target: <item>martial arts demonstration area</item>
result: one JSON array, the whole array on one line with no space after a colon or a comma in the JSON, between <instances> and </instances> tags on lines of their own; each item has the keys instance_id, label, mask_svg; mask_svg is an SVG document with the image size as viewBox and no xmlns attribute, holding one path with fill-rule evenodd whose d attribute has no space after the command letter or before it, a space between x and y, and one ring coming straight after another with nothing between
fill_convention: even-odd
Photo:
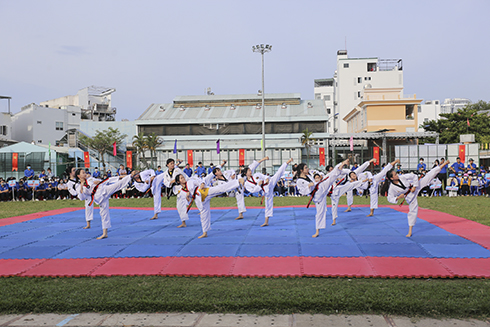
<instances>
[{"instance_id":1,"label":"martial arts demonstration area","mask_svg":"<svg viewBox=\"0 0 490 327\"><path fill-rule=\"evenodd\" d=\"M276 207L267 227L262 227L264 207L249 207L242 220L235 220L237 208L213 208L211 227L207 238L197 239L202 232L198 210L190 210L186 228L176 228L180 221L177 209L163 209L158 219L150 220L153 208L110 208L112 224L109 238L97 240L101 228L98 208L91 229L84 229L84 208L63 209L0 220L0 276L94 276L135 275L194 276L246 276L263 277L286 276L409 277L457 277L490 278L490 227L444 213L419 208L416 227L412 237L406 238L408 206L391 206L380 206L373 217L366 217L370 206L353 206L351 212L341 213L335 226L328 225L316 239L311 237L315 219L315 207Z\"/></svg>"}]
</instances>

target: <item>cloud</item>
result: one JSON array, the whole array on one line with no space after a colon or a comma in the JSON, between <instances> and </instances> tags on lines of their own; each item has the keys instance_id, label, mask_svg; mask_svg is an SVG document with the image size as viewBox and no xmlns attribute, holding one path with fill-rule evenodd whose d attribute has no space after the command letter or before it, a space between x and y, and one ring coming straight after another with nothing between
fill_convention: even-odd
<instances>
[{"instance_id":1,"label":"cloud","mask_svg":"<svg viewBox=\"0 0 490 327\"><path fill-rule=\"evenodd\" d=\"M71 46L65 45L63 46L62 46L56 51L58 54L70 56L79 56L88 55L89 53L84 47L80 46Z\"/></svg>"}]
</instances>

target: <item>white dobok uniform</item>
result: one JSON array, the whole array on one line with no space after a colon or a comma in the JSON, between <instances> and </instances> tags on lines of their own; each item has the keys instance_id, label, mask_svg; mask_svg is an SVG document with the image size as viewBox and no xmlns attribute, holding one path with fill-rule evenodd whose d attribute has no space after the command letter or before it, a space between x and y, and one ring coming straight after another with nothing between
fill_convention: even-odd
<instances>
[{"instance_id":1,"label":"white dobok uniform","mask_svg":"<svg viewBox=\"0 0 490 327\"><path fill-rule=\"evenodd\" d=\"M340 168L343 163L339 163L329 174L325 175L320 173L322 177L322 182L318 183L314 181L314 174L319 172L310 170L310 171L306 179L301 177L297 179L297 188L300 194L304 196L311 196L312 192L315 191L313 201L315 203L316 209L315 223L316 229L322 229L326 228L326 223L327 203L326 196L331 187L337 178L342 172ZM313 186L309 186L310 183L313 183Z\"/></svg>"},{"instance_id":2,"label":"white dobok uniform","mask_svg":"<svg viewBox=\"0 0 490 327\"><path fill-rule=\"evenodd\" d=\"M93 203L91 205L91 199L87 199L86 201L85 199L85 220L88 222L93 220L93 212L94 208ZM68 188L68 192L74 197L78 197L78 193L77 190L79 183L78 183L74 180L69 179L67 183L66 184Z\"/></svg>"},{"instance_id":3,"label":"white dobok uniform","mask_svg":"<svg viewBox=\"0 0 490 327\"><path fill-rule=\"evenodd\" d=\"M399 195L406 194L405 199L409 205L409 212L407 216L409 226L414 226L416 222L418 211L418 201L417 197L420 190L428 185L435 176L440 172L441 168L439 166L430 170L423 178L419 180L417 175L412 173L408 174L399 175L399 184L392 183L389 187L388 194L387 198L389 202L395 204L397 203L397 199L396 199ZM410 192L410 187L415 187L415 192Z\"/></svg>"},{"instance_id":4,"label":"white dobok uniform","mask_svg":"<svg viewBox=\"0 0 490 327\"><path fill-rule=\"evenodd\" d=\"M279 180L284 174L288 164L287 163L283 163L278 170L272 177L258 173L255 174L252 178L245 181L245 186L248 192L253 193L260 192L261 190L265 193L263 195L265 198L265 217L273 217L273 207L274 189L276 185ZM263 185L258 185L258 181L263 181Z\"/></svg>"},{"instance_id":5,"label":"white dobok uniform","mask_svg":"<svg viewBox=\"0 0 490 327\"><path fill-rule=\"evenodd\" d=\"M146 193L147 190L152 186L151 179L155 175L155 171L153 169L149 169L147 170L141 171L139 174L141 181L142 182L138 182L134 181L134 185L137 190L142 193Z\"/></svg>"},{"instance_id":6,"label":"white dobok uniform","mask_svg":"<svg viewBox=\"0 0 490 327\"><path fill-rule=\"evenodd\" d=\"M100 212L102 224L102 228L106 229L111 227L111 224L109 212L109 200L112 195L116 192L127 186L131 179L131 175L127 175L121 179L118 177L111 177L106 181L101 183L97 186L94 182L94 179L87 180L88 185L83 185L79 184L77 191L78 191L78 197L82 200L87 200L87 199L91 201L91 197L93 190L97 187L96 191L94 195L94 202L100 206Z\"/></svg>"},{"instance_id":7,"label":"white dobok uniform","mask_svg":"<svg viewBox=\"0 0 490 327\"><path fill-rule=\"evenodd\" d=\"M370 198L370 209L377 209L378 207L378 201L379 185L383 180L385 177L388 171L392 169L394 167L389 162L382 170L382 171L372 177L372 181L370 187L369 186Z\"/></svg>"}]
</instances>

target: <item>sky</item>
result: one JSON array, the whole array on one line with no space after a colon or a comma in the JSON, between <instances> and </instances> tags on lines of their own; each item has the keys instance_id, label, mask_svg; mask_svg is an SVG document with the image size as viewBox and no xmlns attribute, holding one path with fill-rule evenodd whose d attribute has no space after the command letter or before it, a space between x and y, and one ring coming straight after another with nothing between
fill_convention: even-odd
<instances>
[{"instance_id":1,"label":"sky","mask_svg":"<svg viewBox=\"0 0 490 327\"><path fill-rule=\"evenodd\" d=\"M251 0L244 1L196 0L183 1L145 0L132 1L84 0L57 1L41 0L0 0L0 95L11 96L11 112L18 112L25 105L74 94L80 89L92 85L116 88L111 104L117 108L116 120L135 120L153 103L170 103L178 95L203 95L209 86L215 94L255 94L261 87L261 57L251 49L254 44L272 44L272 52L265 54L265 93L301 93L302 99L314 99L314 78L332 78L336 67L336 51L346 48L350 57L378 57L384 59L403 59L404 94L415 94L425 100L452 98L468 98L474 102L479 100L490 101L490 26L489 22L490 0L373 1ZM0 112L7 112L8 102L0 99Z\"/></svg>"}]
</instances>

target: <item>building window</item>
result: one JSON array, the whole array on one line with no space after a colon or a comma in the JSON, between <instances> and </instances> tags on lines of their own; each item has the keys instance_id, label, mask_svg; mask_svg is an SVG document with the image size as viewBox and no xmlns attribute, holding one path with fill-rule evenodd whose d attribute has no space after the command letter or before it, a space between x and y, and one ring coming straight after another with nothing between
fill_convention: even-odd
<instances>
[{"instance_id":1,"label":"building window","mask_svg":"<svg viewBox=\"0 0 490 327\"><path fill-rule=\"evenodd\" d=\"M405 117L406 115L406 120L414 120L414 105L406 105L406 110Z\"/></svg>"},{"instance_id":2,"label":"building window","mask_svg":"<svg viewBox=\"0 0 490 327\"><path fill-rule=\"evenodd\" d=\"M315 99L321 99L321 94L319 93L315 93Z\"/></svg>"},{"instance_id":3,"label":"building window","mask_svg":"<svg viewBox=\"0 0 490 327\"><path fill-rule=\"evenodd\" d=\"M42 121L37 121L37 124L42 124Z\"/></svg>"},{"instance_id":4,"label":"building window","mask_svg":"<svg viewBox=\"0 0 490 327\"><path fill-rule=\"evenodd\" d=\"M422 111L422 109L421 105L418 105L418 113L421 113Z\"/></svg>"},{"instance_id":5,"label":"building window","mask_svg":"<svg viewBox=\"0 0 490 327\"><path fill-rule=\"evenodd\" d=\"M424 123L429 121L429 118L424 118Z\"/></svg>"},{"instance_id":6,"label":"building window","mask_svg":"<svg viewBox=\"0 0 490 327\"><path fill-rule=\"evenodd\" d=\"M367 63L367 70L368 72L372 72L376 71L376 63Z\"/></svg>"},{"instance_id":7,"label":"building window","mask_svg":"<svg viewBox=\"0 0 490 327\"><path fill-rule=\"evenodd\" d=\"M327 108L326 110L328 115L329 114L330 116L331 112L331 108Z\"/></svg>"},{"instance_id":8,"label":"building window","mask_svg":"<svg viewBox=\"0 0 490 327\"><path fill-rule=\"evenodd\" d=\"M349 63L344 63L343 66L345 68L349 68Z\"/></svg>"},{"instance_id":9,"label":"building window","mask_svg":"<svg viewBox=\"0 0 490 327\"><path fill-rule=\"evenodd\" d=\"M361 97L361 93L359 90L357 93L357 97L360 98Z\"/></svg>"},{"instance_id":10,"label":"building window","mask_svg":"<svg viewBox=\"0 0 490 327\"><path fill-rule=\"evenodd\" d=\"M56 126L56 130L58 131L62 131L63 129L63 122L55 122Z\"/></svg>"},{"instance_id":11,"label":"building window","mask_svg":"<svg viewBox=\"0 0 490 327\"><path fill-rule=\"evenodd\" d=\"M331 98L330 95L325 95L324 98L325 101L330 101Z\"/></svg>"},{"instance_id":12,"label":"building window","mask_svg":"<svg viewBox=\"0 0 490 327\"><path fill-rule=\"evenodd\" d=\"M437 99L435 102L436 105L440 103L439 102Z\"/></svg>"},{"instance_id":13,"label":"building window","mask_svg":"<svg viewBox=\"0 0 490 327\"><path fill-rule=\"evenodd\" d=\"M5 125L1 125L0 128L0 135L7 135L7 130L8 126Z\"/></svg>"},{"instance_id":14,"label":"building window","mask_svg":"<svg viewBox=\"0 0 490 327\"><path fill-rule=\"evenodd\" d=\"M38 143L42 143L42 140L38 140Z\"/></svg>"},{"instance_id":15,"label":"building window","mask_svg":"<svg viewBox=\"0 0 490 327\"><path fill-rule=\"evenodd\" d=\"M358 83L362 83L362 77L358 77L357 80Z\"/></svg>"}]
</instances>

